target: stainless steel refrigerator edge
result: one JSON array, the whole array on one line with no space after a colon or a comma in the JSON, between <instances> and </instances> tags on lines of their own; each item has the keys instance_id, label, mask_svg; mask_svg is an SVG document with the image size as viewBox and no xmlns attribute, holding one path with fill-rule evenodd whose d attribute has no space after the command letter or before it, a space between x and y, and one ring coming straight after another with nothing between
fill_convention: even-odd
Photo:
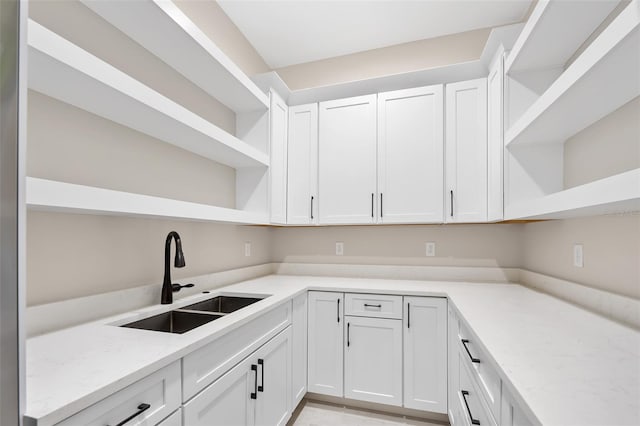
<instances>
[{"instance_id":1,"label":"stainless steel refrigerator edge","mask_svg":"<svg viewBox=\"0 0 640 426\"><path fill-rule=\"evenodd\" d=\"M27 1L1 0L0 5L0 426L23 425L22 417L25 408L24 337L22 316L25 309L25 227L26 216L25 205L26 103L26 39Z\"/></svg>"}]
</instances>

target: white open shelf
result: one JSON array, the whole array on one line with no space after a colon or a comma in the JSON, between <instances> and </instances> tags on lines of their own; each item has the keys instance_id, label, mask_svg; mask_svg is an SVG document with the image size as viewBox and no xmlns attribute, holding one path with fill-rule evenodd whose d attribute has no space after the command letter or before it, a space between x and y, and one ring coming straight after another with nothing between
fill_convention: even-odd
<instances>
[{"instance_id":1,"label":"white open shelf","mask_svg":"<svg viewBox=\"0 0 640 426\"><path fill-rule=\"evenodd\" d=\"M640 169L635 169L545 196L512 204L505 207L505 220L526 219L555 219L591 215L597 215L640 211Z\"/></svg>"},{"instance_id":2,"label":"white open shelf","mask_svg":"<svg viewBox=\"0 0 640 426\"><path fill-rule=\"evenodd\" d=\"M596 121L617 109L640 94L640 1L634 0L626 8L556 80L507 131L505 138L505 145L535 143L562 142Z\"/></svg>"},{"instance_id":3,"label":"white open shelf","mask_svg":"<svg viewBox=\"0 0 640 426\"><path fill-rule=\"evenodd\" d=\"M256 224L265 225L269 223L268 214L219 207L196 203L93 187L30 177L26 177L26 200L28 208L33 210L87 214L138 217L149 217L166 219L243 224Z\"/></svg>"},{"instance_id":4,"label":"white open shelf","mask_svg":"<svg viewBox=\"0 0 640 426\"><path fill-rule=\"evenodd\" d=\"M28 37L29 53L29 88L92 113L215 161L235 168L248 167L266 167L270 163L267 155L164 96L35 22L29 19Z\"/></svg>"},{"instance_id":5,"label":"white open shelf","mask_svg":"<svg viewBox=\"0 0 640 426\"><path fill-rule=\"evenodd\" d=\"M269 108L268 96L258 88L246 74L171 1L164 0L107 1L82 0L84 4L139 44L165 62L212 96L236 112L243 112Z\"/></svg>"},{"instance_id":6,"label":"white open shelf","mask_svg":"<svg viewBox=\"0 0 640 426\"><path fill-rule=\"evenodd\" d=\"M548 0L540 0L537 4L516 42L505 63L506 73L512 73L562 67L621 1L617 0L578 0L570 1Z\"/></svg>"}]
</instances>

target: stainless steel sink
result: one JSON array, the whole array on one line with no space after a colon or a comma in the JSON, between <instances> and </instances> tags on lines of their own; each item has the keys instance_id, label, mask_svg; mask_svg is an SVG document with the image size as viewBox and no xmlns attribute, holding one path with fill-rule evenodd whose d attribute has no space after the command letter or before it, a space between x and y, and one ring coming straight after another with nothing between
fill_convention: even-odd
<instances>
[{"instance_id":1,"label":"stainless steel sink","mask_svg":"<svg viewBox=\"0 0 640 426\"><path fill-rule=\"evenodd\" d=\"M122 327L141 329L179 334L182 334L193 329L210 322L221 317L222 315L209 314L194 312L186 312L175 310L126 324L122 325Z\"/></svg>"},{"instance_id":2,"label":"stainless steel sink","mask_svg":"<svg viewBox=\"0 0 640 426\"><path fill-rule=\"evenodd\" d=\"M231 313L257 302L263 299L263 297L251 297L229 296L225 296L223 295L187 306L183 307L182 309L194 311L202 311L226 314Z\"/></svg>"}]
</instances>

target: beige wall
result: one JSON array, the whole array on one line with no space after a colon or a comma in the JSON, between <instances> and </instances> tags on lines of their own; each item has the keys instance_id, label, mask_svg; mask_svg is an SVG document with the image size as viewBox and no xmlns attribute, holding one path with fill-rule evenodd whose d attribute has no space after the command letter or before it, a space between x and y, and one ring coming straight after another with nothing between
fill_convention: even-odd
<instances>
[{"instance_id":1,"label":"beige wall","mask_svg":"<svg viewBox=\"0 0 640 426\"><path fill-rule=\"evenodd\" d=\"M522 224L490 224L488 225L431 225L393 226L346 226L287 228L274 229L272 245L272 260L278 262L317 263L340 263L404 265L512 267L520 267L522 258L520 245ZM425 242L436 242L436 257L425 257ZM335 256L335 244L338 240L344 243L344 256Z\"/></svg>"},{"instance_id":2,"label":"beige wall","mask_svg":"<svg viewBox=\"0 0 640 426\"><path fill-rule=\"evenodd\" d=\"M172 277L176 283L180 278L269 262L270 229L266 227L236 226L175 221L154 220L101 216L46 213L29 211L27 221L27 267L28 271L27 302L28 306L156 283L161 286L163 275L165 236L174 229L181 237L186 264L185 268L177 269L172 267ZM244 257L244 242L252 242L251 257ZM172 243L172 254L176 250Z\"/></svg>"},{"instance_id":3,"label":"beige wall","mask_svg":"<svg viewBox=\"0 0 640 426\"><path fill-rule=\"evenodd\" d=\"M567 140L564 146L564 187L569 188L640 167L640 96L636 98L612 113Z\"/></svg>"},{"instance_id":4,"label":"beige wall","mask_svg":"<svg viewBox=\"0 0 640 426\"><path fill-rule=\"evenodd\" d=\"M523 249L523 267L529 270L576 282L615 293L640 299L640 215L631 215L605 216L532 223L524 225L522 245ZM573 244L582 244L584 253L584 268L573 267Z\"/></svg>"},{"instance_id":5,"label":"beige wall","mask_svg":"<svg viewBox=\"0 0 640 426\"><path fill-rule=\"evenodd\" d=\"M291 90L295 90L316 87L432 68L479 59L491 29L481 29L472 31L402 44L348 55L280 68L275 70L287 84Z\"/></svg>"}]
</instances>

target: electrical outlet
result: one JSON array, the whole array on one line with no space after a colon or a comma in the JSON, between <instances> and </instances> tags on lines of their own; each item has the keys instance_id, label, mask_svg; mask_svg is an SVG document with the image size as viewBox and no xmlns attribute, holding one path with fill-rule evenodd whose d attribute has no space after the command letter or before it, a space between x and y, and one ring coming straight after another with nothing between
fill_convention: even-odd
<instances>
[{"instance_id":1,"label":"electrical outlet","mask_svg":"<svg viewBox=\"0 0 640 426\"><path fill-rule=\"evenodd\" d=\"M251 255L251 242L245 242L244 249L245 253L245 257L250 257Z\"/></svg>"},{"instance_id":2,"label":"electrical outlet","mask_svg":"<svg viewBox=\"0 0 640 426\"><path fill-rule=\"evenodd\" d=\"M342 242L336 242L335 249L335 254L339 256L342 256L344 253L344 243Z\"/></svg>"},{"instance_id":3,"label":"electrical outlet","mask_svg":"<svg viewBox=\"0 0 640 426\"><path fill-rule=\"evenodd\" d=\"M434 242L428 242L424 245L426 246L426 251L425 255L428 257L432 257L435 256L436 248L436 243Z\"/></svg>"},{"instance_id":4,"label":"electrical outlet","mask_svg":"<svg viewBox=\"0 0 640 426\"><path fill-rule=\"evenodd\" d=\"M583 268L584 264L583 249L583 245L581 244L574 244L573 249L573 263L575 267Z\"/></svg>"}]
</instances>

